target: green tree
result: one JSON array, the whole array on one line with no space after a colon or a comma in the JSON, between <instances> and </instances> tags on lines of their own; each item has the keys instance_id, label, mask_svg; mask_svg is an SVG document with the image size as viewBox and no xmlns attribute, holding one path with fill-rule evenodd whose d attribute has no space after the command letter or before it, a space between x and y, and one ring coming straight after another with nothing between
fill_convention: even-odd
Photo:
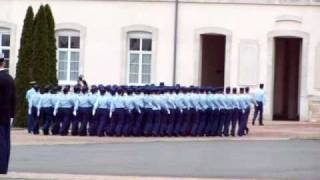
<instances>
[{"instance_id":1,"label":"green tree","mask_svg":"<svg viewBox=\"0 0 320 180\"><path fill-rule=\"evenodd\" d=\"M48 31L49 33L48 26L47 17L45 9L43 5L41 5L35 17L34 25L33 38L33 62L32 60L33 74L34 80L41 86L43 87L44 85L48 84L49 76L49 53L48 49L49 51Z\"/></svg>"},{"instance_id":2,"label":"green tree","mask_svg":"<svg viewBox=\"0 0 320 180\"><path fill-rule=\"evenodd\" d=\"M33 40L33 29L34 21L33 23L34 15L33 10L31 6L29 6L25 17L20 42L20 46L17 65L16 68L16 79L15 77L17 96L16 119L15 126L26 126L27 122L27 102L25 96L26 91L29 89L29 82L33 79L32 70Z\"/></svg>"},{"instance_id":3,"label":"green tree","mask_svg":"<svg viewBox=\"0 0 320 180\"><path fill-rule=\"evenodd\" d=\"M48 84L57 85L58 81L57 79L57 75L56 62L57 64L56 56L56 52L57 48L56 47L55 28L55 23L54 18L50 7L47 3L45 6L45 12L47 17L48 31L48 56L49 54L48 61L48 77L47 82Z\"/></svg>"}]
</instances>

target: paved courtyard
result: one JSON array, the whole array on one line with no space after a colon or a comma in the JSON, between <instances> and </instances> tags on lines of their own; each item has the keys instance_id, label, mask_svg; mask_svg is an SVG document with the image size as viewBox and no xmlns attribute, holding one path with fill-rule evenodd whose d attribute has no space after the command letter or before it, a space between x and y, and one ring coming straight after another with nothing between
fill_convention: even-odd
<instances>
[{"instance_id":1,"label":"paved courtyard","mask_svg":"<svg viewBox=\"0 0 320 180\"><path fill-rule=\"evenodd\" d=\"M9 175L0 177L0 179L61 179L65 180L78 179L110 179L114 180L135 179L143 180L148 179L213 179L288 179L320 179L320 132L320 123L265 122L265 126L258 126L250 127L250 135L245 137L225 138L212 137L182 138L115 138L81 137L39 136L29 135L23 130L13 130L13 139L12 155Z\"/></svg>"}]
</instances>

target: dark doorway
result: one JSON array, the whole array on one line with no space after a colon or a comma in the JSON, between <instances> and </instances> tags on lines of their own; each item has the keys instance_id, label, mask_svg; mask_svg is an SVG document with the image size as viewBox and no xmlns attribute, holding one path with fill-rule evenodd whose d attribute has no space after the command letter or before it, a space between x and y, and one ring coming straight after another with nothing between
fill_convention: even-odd
<instances>
[{"instance_id":1,"label":"dark doorway","mask_svg":"<svg viewBox=\"0 0 320 180\"><path fill-rule=\"evenodd\" d=\"M224 85L225 67L225 54L226 40L226 36L222 35L212 35L204 34L206 35L201 35L202 47L202 59L201 80L201 85L206 86L223 87Z\"/></svg>"},{"instance_id":2,"label":"dark doorway","mask_svg":"<svg viewBox=\"0 0 320 180\"><path fill-rule=\"evenodd\" d=\"M300 78L299 74L300 70L300 62L301 56L302 38L290 38L280 37L275 39L275 55L274 78L274 88L273 111L273 120L299 120L299 86Z\"/></svg>"}]
</instances>

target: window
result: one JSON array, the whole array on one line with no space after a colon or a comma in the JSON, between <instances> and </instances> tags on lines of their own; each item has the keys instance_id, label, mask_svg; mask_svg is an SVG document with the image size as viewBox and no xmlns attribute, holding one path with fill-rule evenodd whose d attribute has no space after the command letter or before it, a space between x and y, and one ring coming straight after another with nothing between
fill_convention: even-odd
<instances>
[{"instance_id":1,"label":"window","mask_svg":"<svg viewBox=\"0 0 320 180\"><path fill-rule=\"evenodd\" d=\"M9 29L4 29L0 28L0 51L4 56L4 58L6 62L6 67L4 68L8 68L9 67L10 51L10 33Z\"/></svg>"},{"instance_id":2,"label":"window","mask_svg":"<svg viewBox=\"0 0 320 180\"><path fill-rule=\"evenodd\" d=\"M128 83L131 84L149 84L151 81L151 73L152 51L152 34L150 33L133 32L128 34L128 43L129 41L128 50Z\"/></svg>"},{"instance_id":3,"label":"window","mask_svg":"<svg viewBox=\"0 0 320 180\"><path fill-rule=\"evenodd\" d=\"M57 55L58 63L58 78L60 82L68 82L77 81L77 80L79 76L80 54L80 32L78 31L58 31L57 41L58 45Z\"/></svg>"}]
</instances>

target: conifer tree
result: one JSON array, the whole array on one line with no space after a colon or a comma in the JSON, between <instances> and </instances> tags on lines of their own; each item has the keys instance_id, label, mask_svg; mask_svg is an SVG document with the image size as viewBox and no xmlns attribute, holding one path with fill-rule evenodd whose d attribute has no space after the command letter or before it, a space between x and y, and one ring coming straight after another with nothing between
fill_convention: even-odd
<instances>
[{"instance_id":1,"label":"conifer tree","mask_svg":"<svg viewBox=\"0 0 320 180\"><path fill-rule=\"evenodd\" d=\"M26 126L27 122L27 102L25 96L26 91L30 88L29 83L32 79L33 81L32 68L33 43L33 35L34 15L33 10L31 6L29 6L25 17L20 42L20 46L17 65L16 68L16 76L15 80L16 84L17 100L16 115L15 126Z\"/></svg>"},{"instance_id":2,"label":"conifer tree","mask_svg":"<svg viewBox=\"0 0 320 180\"><path fill-rule=\"evenodd\" d=\"M49 33L48 26L47 17L45 9L43 5L41 5L35 17L34 25L33 38L33 62L32 60L33 74L34 80L42 87L47 84L48 84L49 76L49 53L48 49L49 51L48 31Z\"/></svg>"},{"instance_id":3,"label":"conifer tree","mask_svg":"<svg viewBox=\"0 0 320 180\"><path fill-rule=\"evenodd\" d=\"M45 12L47 17L48 31L48 56L49 54L48 61L48 76L47 83L52 85L56 85L58 82L57 78L57 74L56 63L57 63L56 56L56 47L55 28L55 23L54 18L50 7L47 3L45 6Z\"/></svg>"}]
</instances>

